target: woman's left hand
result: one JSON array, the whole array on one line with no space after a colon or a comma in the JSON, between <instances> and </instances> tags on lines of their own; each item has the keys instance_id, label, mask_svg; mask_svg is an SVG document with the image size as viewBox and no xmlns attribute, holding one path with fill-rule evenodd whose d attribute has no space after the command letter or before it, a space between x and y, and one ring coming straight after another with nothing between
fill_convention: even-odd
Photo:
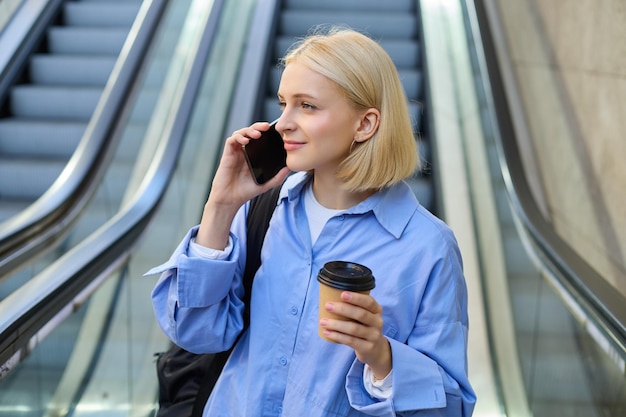
<instances>
[{"instance_id":1,"label":"woman's left hand","mask_svg":"<svg viewBox=\"0 0 626 417\"><path fill-rule=\"evenodd\" d=\"M382 308L371 295L345 291L341 295L342 302L330 302L326 304L326 310L340 316L346 317L349 321L329 319L322 319L319 324L324 328L325 336L332 341L349 346L354 349L358 360L370 367L376 379L383 379L392 370L391 349L387 340L382 333L383 322L382 313Z\"/></svg>"}]
</instances>

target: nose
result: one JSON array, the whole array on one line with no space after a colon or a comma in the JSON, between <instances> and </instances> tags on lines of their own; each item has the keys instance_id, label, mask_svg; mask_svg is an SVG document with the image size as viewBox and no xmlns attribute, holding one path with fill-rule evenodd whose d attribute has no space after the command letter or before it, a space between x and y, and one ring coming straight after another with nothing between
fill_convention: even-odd
<instances>
[{"instance_id":1,"label":"nose","mask_svg":"<svg viewBox=\"0 0 626 417\"><path fill-rule=\"evenodd\" d=\"M277 120L275 127L276 131L282 136L285 129L285 124L284 112Z\"/></svg>"},{"instance_id":2,"label":"nose","mask_svg":"<svg viewBox=\"0 0 626 417\"><path fill-rule=\"evenodd\" d=\"M294 124L290 117L289 118L289 113L287 109L284 109L281 115L276 121L275 128L283 137L286 132L294 129Z\"/></svg>"}]
</instances>

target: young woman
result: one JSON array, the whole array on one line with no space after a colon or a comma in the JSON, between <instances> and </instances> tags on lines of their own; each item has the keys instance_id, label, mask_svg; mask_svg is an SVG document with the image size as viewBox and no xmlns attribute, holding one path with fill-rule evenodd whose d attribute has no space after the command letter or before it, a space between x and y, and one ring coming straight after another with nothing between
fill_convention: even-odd
<instances>
[{"instance_id":1,"label":"young woman","mask_svg":"<svg viewBox=\"0 0 626 417\"><path fill-rule=\"evenodd\" d=\"M199 225L190 231L168 262L150 272L163 273L152 294L156 316L165 333L179 346L196 353L220 352L237 343L206 405L204 416L437 416L471 416L475 397L467 377L466 347L468 326L465 285L460 254L454 236L447 226L420 206L409 186L403 182L419 165L406 99L395 68L386 52L370 38L351 30L339 29L309 36L287 54L278 93L282 114L275 127L284 140L288 166L262 187L254 184L241 149L270 126L265 121L236 131L228 139ZM247 202L258 193L284 184L265 239L251 297L250 326L243 333L242 273L245 263ZM336 259L368 265L377 281L370 295L342 292L342 301L325 304L324 308L350 320L318 320L318 272L325 263ZM318 336L318 326L322 327L329 342Z\"/></svg>"}]
</instances>

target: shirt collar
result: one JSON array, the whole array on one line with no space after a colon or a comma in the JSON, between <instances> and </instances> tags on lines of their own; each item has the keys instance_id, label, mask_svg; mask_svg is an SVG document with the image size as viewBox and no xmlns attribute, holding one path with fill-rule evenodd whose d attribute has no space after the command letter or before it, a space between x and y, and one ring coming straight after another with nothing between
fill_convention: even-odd
<instances>
[{"instance_id":1,"label":"shirt collar","mask_svg":"<svg viewBox=\"0 0 626 417\"><path fill-rule=\"evenodd\" d=\"M405 182L402 182L391 186L384 188L357 205L347 210L344 214L364 214L368 212L373 212L378 222L390 233L396 238L400 238L403 232L419 205L418 201L413 192ZM293 174L288 177L283 186L279 195L279 204L285 197L291 202L296 200L303 193L303 189L310 179L310 175L304 172L299 172Z\"/></svg>"}]
</instances>

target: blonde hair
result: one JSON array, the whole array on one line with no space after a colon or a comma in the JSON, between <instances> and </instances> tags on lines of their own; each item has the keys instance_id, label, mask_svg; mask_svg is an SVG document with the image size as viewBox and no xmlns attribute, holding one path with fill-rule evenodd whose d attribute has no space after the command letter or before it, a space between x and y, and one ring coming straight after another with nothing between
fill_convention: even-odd
<instances>
[{"instance_id":1,"label":"blonde hair","mask_svg":"<svg viewBox=\"0 0 626 417\"><path fill-rule=\"evenodd\" d=\"M352 105L358 110L374 108L380 112L379 128L370 139L363 142L354 142L352 152L342 163L337 174L351 191L363 191L383 188L401 181L411 176L419 166L419 156L413 133L407 100L395 66L389 56L379 44L365 35L351 29L339 28L331 28L323 33L318 30L293 46L282 60L282 64L286 66L293 62L298 62L323 75L338 85Z\"/></svg>"}]
</instances>

